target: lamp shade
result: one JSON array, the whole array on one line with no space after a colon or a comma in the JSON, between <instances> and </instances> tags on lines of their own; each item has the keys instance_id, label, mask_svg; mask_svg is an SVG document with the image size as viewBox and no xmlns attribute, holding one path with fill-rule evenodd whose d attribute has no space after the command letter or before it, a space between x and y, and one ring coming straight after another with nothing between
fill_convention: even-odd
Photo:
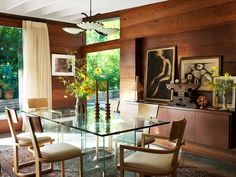
<instances>
[{"instance_id":1,"label":"lamp shade","mask_svg":"<svg viewBox=\"0 0 236 177\"><path fill-rule=\"evenodd\" d=\"M65 28L61 28L66 32L72 34L78 34L82 32L84 32L84 30L79 28L67 27L63 27Z\"/></svg>"},{"instance_id":2,"label":"lamp shade","mask_svg":"<svg viewBox=\"0 0 236 177\"><path fill-rule=\"evenodd\" d=\"M98 29L98 30L103 33L108 35L113 34L119 31L119 29L117 28L106 28L102 27L104 28Z\"/></svg>"},{"instance_id":3,"label":"lamp shade","mask_svg":"<svg viewBox=\"0 0 236 177\"><path fill-rule=\"evenodd\" d=\"M78 27L83 29L86 30L95 30L99 29L103 27L103 24L99 22L94 21L90 22L91 21L87 21L85 22L81 22L77 24Z\"/></svg>"}]
</instances>

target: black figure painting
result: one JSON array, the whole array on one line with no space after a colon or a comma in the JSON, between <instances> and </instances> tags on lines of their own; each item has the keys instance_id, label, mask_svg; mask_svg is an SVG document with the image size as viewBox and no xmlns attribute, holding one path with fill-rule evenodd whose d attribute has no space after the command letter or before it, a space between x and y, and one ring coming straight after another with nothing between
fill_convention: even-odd
<instances>
[{"instance_id":1,"label":"black figure painting","mask_svg":"<svg viewBox=\"0 0 236 177\"><path fill-rule=\"evenodd\" d=\"M176 50L175 47L166 47L168 48L163 48L148 50L147 53L147 62L145 86L145 100L154 101L170 101L172 98L172 93L171 91L167 89L166 84L168 84L172 82L174 82L174 75Z\"/></svg>"}]
</instances>

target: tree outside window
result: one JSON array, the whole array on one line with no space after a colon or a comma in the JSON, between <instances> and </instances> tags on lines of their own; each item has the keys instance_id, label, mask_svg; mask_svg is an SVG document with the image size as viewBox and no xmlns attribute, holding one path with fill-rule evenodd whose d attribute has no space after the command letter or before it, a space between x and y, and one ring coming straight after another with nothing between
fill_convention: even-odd
<instances>
[{"instance_id":1,"label":"tree outside window","mask_svg":"<svg viewBox=\"0 0 236 177\"><path fill-rule=\"evenodd\" d=\"M22 63L23 59L22 54L22 30L18 28L0 26L0 85L1 91L14 90L14 98L18 98L18 70L23 68L22 67ZM0 99L1 99L5 98L0 93Z\"/></svg>"}]
</instances>

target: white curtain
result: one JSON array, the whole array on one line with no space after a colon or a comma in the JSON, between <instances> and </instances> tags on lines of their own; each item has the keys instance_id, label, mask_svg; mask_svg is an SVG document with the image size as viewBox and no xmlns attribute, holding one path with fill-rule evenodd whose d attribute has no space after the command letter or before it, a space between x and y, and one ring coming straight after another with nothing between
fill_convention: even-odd
<instances>
[{"instance_id":1,"label":"white curtain","mask_svg":"<svg viewBox=\"0 0 236 177\"><path fill-rule=\"evenodd\" d=\"M49 38L47 24L38 22L27 21L23 21L23 75L22 100L22 104L23 110L28 108L27 98L32 98L43 97L48 98L48 102L49 108L51 108L52 96L51 76L50 53Z\"/></svg>"}]
</instances>

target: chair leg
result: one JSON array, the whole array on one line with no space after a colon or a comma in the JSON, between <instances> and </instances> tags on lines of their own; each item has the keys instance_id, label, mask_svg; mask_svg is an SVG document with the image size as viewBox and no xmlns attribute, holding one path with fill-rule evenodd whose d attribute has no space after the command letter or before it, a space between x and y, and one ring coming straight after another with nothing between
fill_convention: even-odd
<instances>
[{"instance_id":1,"label":"chair leg","mask_svg":"<svg viewBox=\"0 0 236 177\"><path fill-rule=\"evenodd\" d=\"M120 177L124 177L124 171L121 167L120 170Z\"/></svg>"},{"instance_id":2,"label":"chair leg","mask_svg":"<svg viewBox=\"0 0 236 177\"><path fill-rule=\"evenodd\" d=\"M114 165L116 166L118 162L117 157L117 142L115 142L114 145Z\"/></svg>"},{"instance_id":3,"label":"chair leg","mask_svg":"<svg viewBox=\"0 0 236 177\"><path fill-rule=\"evenodd\" d=\"M42 169L42 164L37 158L35 161L35 167L36 177L41 177L42 175L41 171Z\"/></svg>"},{"instance_id":4,"label":"chair leg","mask_svg":"<svg viewBox=\"0 0 236 177\"><path fill-rule=\"evenodd\" d=\"M65 168L64 161L61 161L61 177L64 177L65 175Z\"/></svg>"},{"instance_id":5,"label":"chair leg","mask_svg":"<svg viewBox=\"0 0 236 177\"><path fill-rule=\"evenodd\" d=\"M99 154L98 156L99 150L99 137L97 135L96 140L96 159L99 159Z\"/></svg>"},{"instance_id":6,"label":"chair leg","mask_svg":"<svg viewBox=\"0 0 236 177\"><path fill-rule=\"evenodd\" d=\"M171 177L177 177L177 169L175 169L171 175Z\"/></svg>"},{"instance_id":7,"label":"chair leg","mask_svg":"<svg viewBox=\"0 0 236 177\"><path fill-rule=\"evenodd\" d=\"M14 151L13 149L14 153L13 151L14 163L14 167L13 171L17 174L19 171L19 164L18 166L19 161L18 148L18 146L14 146Z\"/></svg>"},{"instance_id":8,"label":"chair leg","mask_svg":"<svg viewBox=\"0 0 236 177\"><path fill-rule=\"evenodd\" d=\"M81 155L80 158L80 177L83 177L83 155Z\"/></svg>"}]
</instances>

